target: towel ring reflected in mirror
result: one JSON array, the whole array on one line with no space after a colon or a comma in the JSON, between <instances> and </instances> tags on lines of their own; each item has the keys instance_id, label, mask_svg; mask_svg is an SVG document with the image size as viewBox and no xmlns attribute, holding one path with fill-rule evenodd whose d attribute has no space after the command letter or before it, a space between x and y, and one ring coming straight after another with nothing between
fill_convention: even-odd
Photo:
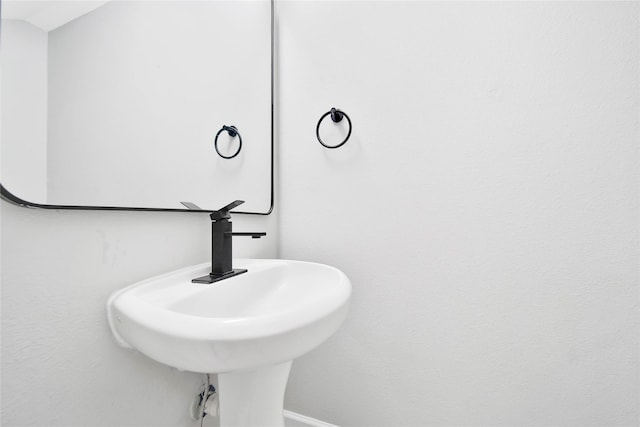
<instances>
[{"instance_id":1,"label":"towel ring reflected in mirror","mask_svg":"<svg viewBox=\"0 0 640 427\"><path fill-rule=\"evenodd\" d=\"M215 137L214 143L214 147L216 151L219 156L225 159L232 159L236 157L240 152L242 148L242 138L238 130L235 126L228 126L224 125L217 133ZM238 137L239 144L237 149L234 154L227 156L222 154L219 149L218 144L218 139L220 134L225 131L228 133L231 138Z\"/></svg>"}]
</instances>

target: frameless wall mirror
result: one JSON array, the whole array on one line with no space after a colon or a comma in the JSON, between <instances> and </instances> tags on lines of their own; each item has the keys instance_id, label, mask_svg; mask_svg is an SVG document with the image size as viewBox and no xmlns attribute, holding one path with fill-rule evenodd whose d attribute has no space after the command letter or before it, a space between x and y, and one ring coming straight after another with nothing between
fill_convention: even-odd
<instances>
[{"instance_id":1,"label":"frameless wall mirror","mask_svg":"<svg viewBox=\"0 0 640 427\"><path fill-rule=\"evenodd\" d=\"M241 210L246 213L268 214L273 202L272 66L273 4L268 0L232 0L62 1L2 0L0 36L0 131L2 196L21 205L49 208L186 210L180 202L189 202L205 210L215 210L237 199L246 201ZM217 149L213 144L218 134Z\"/></svg>"}]
</instances>

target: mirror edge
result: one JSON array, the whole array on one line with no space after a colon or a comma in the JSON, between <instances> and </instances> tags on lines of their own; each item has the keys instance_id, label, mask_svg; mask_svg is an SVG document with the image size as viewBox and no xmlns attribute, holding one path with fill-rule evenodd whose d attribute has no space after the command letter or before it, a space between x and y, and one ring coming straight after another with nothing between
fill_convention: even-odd
<instances>
[{"instance_id":1,"label":"mirror edge","mask_svg":"<svg viewBox=\"0 0 640 427\"><path fill-rule=\"evenodd\" d=\"M146 211L169 212L215 212L212 210L206 210L162 208L127 207L111 206L60 205L42 204L26 201L16 196L12 193L0 182L0 199L20 207L29 208L59 210L98 210L121 211ZM270 159L270 203L269 208L265 212L233 211L234 214L258 215L268 215L273 212L275 195L274 194L274 122L274 39L274 4L275 0L270 0L270 74L271 109L270 146L271 150Z\"/></svg>"}]
</instances>

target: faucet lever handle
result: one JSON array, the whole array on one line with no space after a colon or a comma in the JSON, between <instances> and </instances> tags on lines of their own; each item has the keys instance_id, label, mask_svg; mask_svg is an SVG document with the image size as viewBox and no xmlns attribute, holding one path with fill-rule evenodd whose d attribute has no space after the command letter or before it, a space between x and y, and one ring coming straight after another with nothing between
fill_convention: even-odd
<instances>
[{"instance_id":1,"label":"faucet lever handle","mask_svg":"<svg viewBox=\"0 0 640 427\"><path fill-rule=\"evenodd\" d=\"M215 211L210 215L211 219L215 221L215 220L228 219L231 217L230 214L230 210L244 203L245 202L241 200L237 200L235 201L216 211Z\"/></svg>"},{"instance_id":2,"label":"faucet lever handle","mask_svg":"<svg viewBox=\"0 0 640 427\"><path fill-rule=\"evenodd\" d=\"M221 211L229 211L234 208L244 203L246 203L242 200L237 200L233 202L218 210Z\"/></svg>"}]
</instances>

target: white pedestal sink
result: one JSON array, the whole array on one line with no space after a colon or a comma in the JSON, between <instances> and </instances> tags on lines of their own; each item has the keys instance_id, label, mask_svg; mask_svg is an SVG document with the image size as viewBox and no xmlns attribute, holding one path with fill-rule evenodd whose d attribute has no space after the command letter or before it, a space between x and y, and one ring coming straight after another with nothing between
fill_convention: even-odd
<instances>
[{"instance_id":1,"label":"white pedestal sink","mask_svg":"<svg viewBox=\"0 0 640 427\"><path fill-rule=\"evenodd\" d=\"M297 261L236 259L233 267L248 269L247 273L211 284L191 284L191 279L207 274L211 267L207 263L183 269L137 283L114 293L107 303L109 324L116 339L122 346L134 349L157 361L182 370L218 374L221 426L283 426L283 397L292 360L318 346L337 330L346 316L351 292L350 280L340 270L326 265Z\"/></svg>"}]
</instances>

